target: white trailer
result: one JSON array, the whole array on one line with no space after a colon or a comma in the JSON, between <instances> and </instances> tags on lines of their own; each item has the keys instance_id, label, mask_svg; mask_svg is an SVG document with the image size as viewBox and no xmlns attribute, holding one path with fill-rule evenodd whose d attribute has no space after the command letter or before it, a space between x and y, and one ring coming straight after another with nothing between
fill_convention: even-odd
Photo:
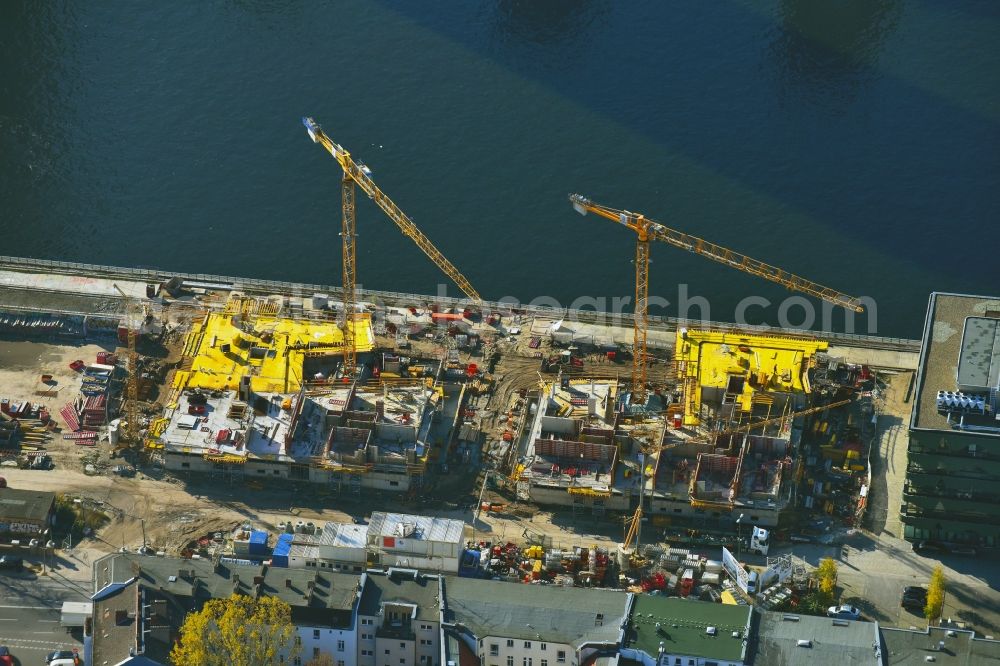
<instances>
[{"instance_id":1,"label":"white trailer","mask_svg":"<svg viewBox=\"0 0 1000 666\"><path fill-rule=\"evenodd\" d=\"M78 627L83 627L87 619L92 616L92 604L89 602L75 602L65 601L62 605L60 622L61 626L69 628Z\"/></svg>"}]
</instances>

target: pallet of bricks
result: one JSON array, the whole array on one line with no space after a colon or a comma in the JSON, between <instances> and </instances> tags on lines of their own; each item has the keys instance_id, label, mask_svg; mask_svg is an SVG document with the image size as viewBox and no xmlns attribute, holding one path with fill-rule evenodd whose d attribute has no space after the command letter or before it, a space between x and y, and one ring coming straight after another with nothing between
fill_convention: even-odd
<instances>
[{"instance_id":1,"label":"pallet of bricks","mask_svg":"<svg viewBox=\"0 0 1000 666\"><path fill-rule=\"evenodd\" d=\"M107 419L106 395L104 394L93 396L87 396L83 401L81 412L82 416L82 420L81 424L84 430L96 429L105 424Z\"/></svg>"}]
</instances>

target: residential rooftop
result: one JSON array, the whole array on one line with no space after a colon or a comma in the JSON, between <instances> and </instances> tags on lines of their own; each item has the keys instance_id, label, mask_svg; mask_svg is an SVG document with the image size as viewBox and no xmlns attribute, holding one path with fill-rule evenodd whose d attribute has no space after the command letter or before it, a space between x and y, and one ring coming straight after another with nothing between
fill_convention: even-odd
<instances>
[{"instance_id":1,"label":"residential rooftop","mask_svg":"<svg viewBox=\"0 0 1000 666\"><path fill-rule=\"evenodd\" d=\"M758 614L757 639L752 664L763 666L797 666L801 664L812 666L840 666L847 664L881 666L880 645L877 622L854 621L778 612L763 611Z\"/></svg>"},{"instance_id":2,"label":"residential rooftop","mask_svg":"<svg viewBox=\"0 0 1000 666\"><path fill-rule=\"evenodd\" d=\"M752 610L749 606L719 604L675 597L668 597L644 594L636 596L630 624L626 639L627 646L641 651L655 659L662 641L666 653L731 661L739 661L744 657Z\"/></svg>"},{"instance_id":3,"label":"residential rooftop","mask_svg":"<svg viewBox=\"0 0 1000 666\"><path fill-rule=\"evenodd\" d=\"M937 399L939 391L958 392L963 379L981 386L983 380L996 386L996 379L1000 374L1000 333L993 322L1000 318L1000 297L975 296L935 292L930 295L919 362L911 422L912 428L956 432L949 423L947 414L938 412ZM967 415L968 423L1000 428L995 413L984 416ZM1000 432L976 431L975 435L1000 437Z\"/></svg>"},{"instance_id":4,"label":"residential rooftop","mask_svg":"<svg viewBox=\"0 0 1000 666\"><path fill-rule=\"evenodd\" d=\"M577 647L586 643L615 644L620 640L627 618L632 595L624 592L558 586L518 585L507 582L447 577L444 582L446 606L446 621L459 623L479 638L490 636L527 640L543 640L567 644Z\"/></svg>"},{"instance_id":5,"label":"residential rooftop","mask_svg":"<svg viewBox=\"0 0 1000 666\"><path fill-rule=\"evenodd\" d=\"M952 630L940 627L932 627L922 631L891 628L882 628L881 632L886 666L914 666L928 663L927 657L933 657L933 663L945 666L978 666L984 664L1000 664L1000 641L976 638L974 632L961 630Z\"/></svg>"},{"instance_id":6,"label":"residential rooftop","mask_svg":"<svg viewBox=\"0 0 1000 666\"><path fill-rule=\"evenodd\" d=\"M383 604L387 603L410 604L416 606L415 620L439 621L439 576L420 574L413 570L396 569L390 568L387 572L369 571L365 577L364 588L358 612L359 615L374 617L379 615Z\"/></svg>"},{"instance_id":7,"label":"residential rooftop","mask_svg":"<svg viewBox=\"0 0 1000 666\"><path fill-rule=\"evenodd\" d=\"M47 491L40 491L6 487L1 487L0 492L0 520L11 522L22 520L44 523L47 519L55 500L55 493Z\"/></svg>"}]
</instances>

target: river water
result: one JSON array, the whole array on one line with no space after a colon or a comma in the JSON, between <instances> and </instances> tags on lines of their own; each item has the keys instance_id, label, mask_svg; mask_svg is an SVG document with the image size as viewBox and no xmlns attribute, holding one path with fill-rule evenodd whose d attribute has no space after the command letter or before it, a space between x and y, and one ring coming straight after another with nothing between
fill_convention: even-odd
<instances>
[{"instance_id":1,"label":"river water","mask_svg":"<svg viewBox=\"0 0 1000 666\"><path fill-rule=\"evenodd\" d=\"M995 223L1000 219L1000 4L962 0L940 3L894 0L623 2L595 0L326 3L232 0L198 3L4 2L0 17L0 253L339 285L340 168L306 136L299 117L313 115L333 138L372 168L377 181L486 297L578 305L632 294L634 235L609 221L574 214L565 196L576 191L609 206L632 210L875 303L876 321L856 320L856 331L917 337L930 291L1000 292ZM680 293L706 298L711 319L729 320L747 295L770 300L755 316L774 322L785 290L664 244L653 249L650 293L675 303ZM458 290L364 197L358 208L359 280L368 288L427 293ZM804 319L802 308L785 313L792 324Z\"/></svg>"}]
</instances>

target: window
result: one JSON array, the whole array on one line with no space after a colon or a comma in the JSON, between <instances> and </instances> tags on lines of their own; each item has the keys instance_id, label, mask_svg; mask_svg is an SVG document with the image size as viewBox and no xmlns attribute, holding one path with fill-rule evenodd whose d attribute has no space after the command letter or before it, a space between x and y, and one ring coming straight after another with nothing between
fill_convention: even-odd
<instances>
[{"instance_id":1,"label":"window","mask_svg":"<svg viewBox=\"0 0 1000 666\"><path fill-rule=\"evenodd\" d=\"M406 659L404 658L400 658L399 663L402 664L406 664Z\"/></svg>"},{"instance_id":2,"label":"window","mask_svg":"<svg viewBox=\"0 0 1000 666\"><path fill-rule=\"evenodd\" d=\"M190 468L190 463L188 462L182 462L181 465L182 468Z\"/></svg>"},{"instance_id":3,"label":"window","mask_svg":"<svg viewBox=\"0 0 1000 666\"><path fill-rule=\"evenodd\" d=\"M391 481L390 480L389 485L394 487L399 486L399 482L397 481Z\"/></svg>"},{"instance_id":4,"label":"window","mask_svg":"<svg viewBox=\"0 0 1000 666\"><path fill-rule=\"evenodd\" d=\"M674 508L676 509L673 509L673 512L678 514L681 513L682 513L682 509L678 508Z\"/></svg>"},{"instance_id":5,"label":"window","mask_svg":"<svg viewBox=\"0 0 1000 666\"><path fill-rule=\"evenodd\" d=\"M345 642L342 640L338 640L337 643L337 651L342 653L345 649Z\"/></svg>"},{"instance_id":6,"label":"window","mask_svg":"<svg viewBox=\"0 0 1000 666\"><path fill-rule=\"evenodd\" d=\"M531 649L531 642L529 641L524 641L524 648L527 649Z\"/></svg>"},{"instance_id":7,"label":"window","mask_svg":"<svg viewBox=\"0 0 1000 666\"><path fill-rule=\"evenodd\" d=\"M528 657L524 657L522 660L522 666L533 666L532 662L532 658Z\"/></svg>"},{"instance_id":8,"label":"window","mask_svg":"<svg viewBox=\"0 0 1000 666\"><path fill-rule=\"evenodd\" d=\"M499 644L491 644L490 647L490 656L498 656L499 654Z\"/></svg>"},{"instance_id":9,"label":"window","mask_svg":"<svg viewBox=\"0 0 1000 666\"><path fill-rule=\"evenodd\" d=\"M296 646L300 646L302 642L301 636L297 634L295 637L295 644Z\"/></svg>"},{"instance_id":10,"label":"window","mask_svg":"<svg viewBox=\"0 0 1000 666\"><path fill-rule=\"evenodd\" d=\"M514 642L512 639L508 639L507 642L507 647L514 647Z\"/></svg>"},{"instance_id":11,"label":"window","mask_svg":"<svg viewBox=\"0 0 1000 666\"><path fill-rule=\"evenodd\" d=\"M688 666L695 666L695 662L694 659L689 659L688 662Z\"/></svg>"},{"instance_id":12,"label":"window","mask_svg":"<svg viewBox=\"0 0 1000 666\"><path fill-rule=\"evenodd\" d=\"M257 470L257 473L262 475L265 474L266 474L266 470Z\"/></svg>"},{"instance_id":13,"label":"window","mask_svg":"<svg viewBox=\"0 0 1000 666\"><path fill-rule=\"evenodd\" d=\"M275 475L279 475L280 474L280 470L273 470L273 474Z\"/></svg>"},{"instance_id":14,"label":"window","mask_svg":"<svg viewBox=\"0 0 1000 666\"><path fill-rule=\"evenodd\" d=\"M362 649L361 652L362 656L373 656L373 651L371 650Z\"/></svg>"},{"instance_id":15,"label":"window","mask_svg":"<svg viewBox=\"0 0 1000 666\"><path fill-rule=\"evenodd\" d=\"M320 633L321 633L319 629L314 629L313 632L313 639L320 639Z\"/></svg>"},{"instance_id":16,"label":"window","mask_svg":"<svg viewBox=\"0 0 1000 666\"><path fill-rule=\"evenodd\" d=\"M560 663L565 663L566 659L566 653L564 650L561 650L557 651L557 662Z\"/></svg>"},{"instance_id":17,"label":"window","mask_svg":"<svg viewBox=\"0 0 1000 666\"><path fill-rule=\"evenodd\" d=\"M369 640L373 639L373 635L372 634L362 633L361 636L362 640Z\"/></svg>"},{"instance_id":18,"label":"window","mask_svg":"<svg viewBox=\"0 0 1000 666\"><path fill-rule=\"evenodd\" d=\"M508 656L506 660L506 666L514 666L514 660L513 656Z\"/></svg>"},{"instance_id":19,"label":"window","mask_svg":"<svg viewBox=\"0 0 1000 666\"><path fill-rule=\"evenodd\" d=\"M386 656L387 655L391 654L391 650L387 649L385 651Z\"/></svg>"},{"instance_id":20,"label":"window","mask_svg":"<svg viewBox=\"0 0 1000 666\"><path fill-rule=\"evenodd\" d=\"M320 653L320 648L314 646L313 651L313 657L314 659L319 657Z\"/></svg>"},{"instance_id":21,"label":"window","mask_svg":"<svg viewBox=\"0 0 1000 666\"><path fill-rule=\"evenodd\" d=\"M754 515L750 516L751 521L757 521L759 520L759 516L752 516Z\"/></svg>"},{"instance_id":22,"label":"window","mask_svg":"<svg viewBox=\"0 0 1000 666\"><path fill-rule=\"evenodd\" d=\"M546 651L547 647L547 644L543 642L543 643L540 644L540 650L542 651Z\"/></svg>"},{"instance_id":23,"label":"window","mask_svg":"<svg viewBox=\"0 0 1000 666\"><path fill-rule=\"evenodd\" d=\"M541 661L540 666L548 666L548 660L546 659L541 659Z\"/></svg>"},{"instance_id":24,"label":"window","mask_svg":"<svg viewBox=\"0 0 1000 666\"><path fill-rule=\"evenodd\" d=\"M293 666L301 666L302 662L300 657L297 656L293 658Z\"/></svg>"},{"instance_id":25,"label":"window","mask_svg":"<svg viewBox=\"0 0 1000 666\"><path fill-rule=\"evenodd\" d=\"M426 655L422 655L420 658L420 663L427 663L427 657Z\"/></svg>"},{"instance_id":26,"label":"window","mask_svg":"<svg viewBox=\"0 0 1000 666\"><path fill-rule=\"evenodd\" d=\"M399 648L405 648L406 646L405 642L400 642Z\"/></svg>"},{"instance_id":27,"label":"window","mask_svg":"<svg viewBox=\"0 0 1000 666\"><path fill-rule=\"evenodd\" d=\"M674 662L675 666L680 666L681 662L681 658L679 657L675 657L675 661Z\"/></svg>"},{"instance_id":28,"label":"window","mask_svg":"<svg viewBox=\"0 0 1000 666\"><path fill-rule=\"evenodd\" d=\"M361 622L362 625L372 625L373 623L373 619L369 618L363 618Z\"/></svg>"},{"instance_id":29,"label":"window","mask_svg":"<svg viewBox=\"0 0 1000 666\"><path fill-rule=\"evenodd\" d=\"M338 660L337 662L337 666L345 666L345 664L344 660Z\"/></svg>"}]
</instances>

